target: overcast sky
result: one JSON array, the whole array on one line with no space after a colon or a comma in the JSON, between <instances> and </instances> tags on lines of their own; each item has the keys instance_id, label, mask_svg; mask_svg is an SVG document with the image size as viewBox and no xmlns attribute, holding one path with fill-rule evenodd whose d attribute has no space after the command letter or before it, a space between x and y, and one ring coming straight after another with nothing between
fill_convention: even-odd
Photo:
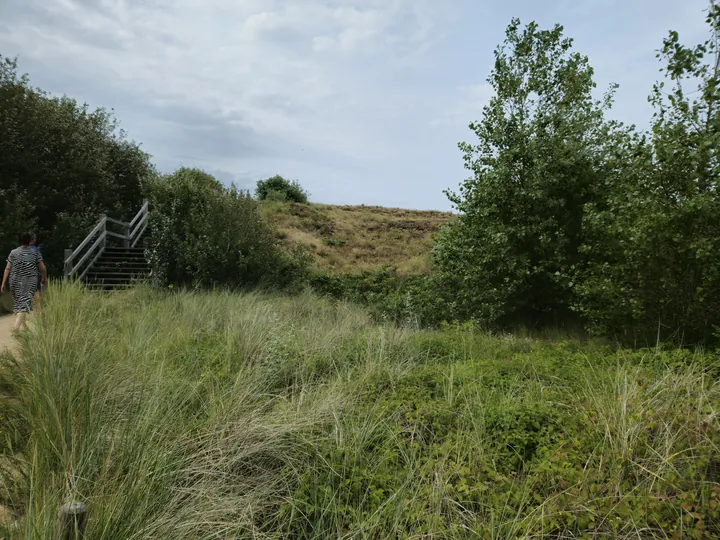
<instances>
[{"instance_id":1,"label":"overcast sky","mask_svg":"<svg viewBox=\"0 0 720 540\"><path fill-rule=\"evenodd\" d=\"M616 81L620 87L613 116L627 122L646 126L652 112L646 100L659 69L654 54L669 29L678 30L686 44L705 39L704 0L85 0L0 0L0 55L19 57L21 71L29 73L33 84L56 94L66 94L95 106L114 108L123 128L150 153L160 170L168 172L181 165L202 167L223 181L249 188L257 180L277 173L302 182L315 202L382 205L422 209L449 209L442 189L455 188L465 176L457 141L473 139L467 123L478 118L490 92L485 82L492 65L492 50L503 40L505 27L513 16L548 27L561 22L579 52L589 55L600 87Z\"/></svg>"}]
</instances>

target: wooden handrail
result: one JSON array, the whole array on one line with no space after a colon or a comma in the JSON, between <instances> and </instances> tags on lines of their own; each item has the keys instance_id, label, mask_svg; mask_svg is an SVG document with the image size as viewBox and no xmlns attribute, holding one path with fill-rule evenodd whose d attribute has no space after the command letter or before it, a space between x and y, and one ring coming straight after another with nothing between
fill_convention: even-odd
<instances>
[{"instance_id":1,"label":"wooden handrail","mask_svg":"<svg viewBox=\"0 0 720 540\"><path fill-rule=\"evenodd\" d=\"M99 222L75 250L65 250L64 275L68 280L79 274L79 279L83 279L90 268L100 257L105 250L108 236L121 239L125 248L134 248L146 230L149 220L149 202L146 200L140 210L130 222L124 222L102 215ZM123 233L118 233L106 230L108 223L123 227ZM74 265L75 258L79 256L93 239L95 240L79 261ZM93 253L96 253L89 265L81 273L80 271L83 266L90 258Z\"/></svg>"},{"instance_id":2,"label":"wooden handrail","mask_svg":"<svg viewBox=\"0 0 720 540\"><path fill-rule=\"evenodd\" d=\"M106 225L106 217L102 215L100 222L96 226L83 241L78 247L74 250L69 258L70 261L81 252L84 247L89 243L93 236L101 231ZM65 260L68 262L68 259Z\"/></svg>"},{"instance_id":3,"label":"wooden handrail","mask_svg":"<svg viewBox=\"0 0 720 540\"><path fill-rule=\"evenodd\" d=\"M148 214L149 202L146 200L140 210L136 215L131 221L129 224L131 228L132 227L134 226L136 221L142 217Z\"/></svg>"},{"instance_id":4,"label":"wooden handrail","mask_svg":"<svg viewBox=\"0 0 720 540\"><path fill-rule=\"evenodd\" d=\"M130 239L133 239L136 235L138 230L146 223L147 223L148 217L149 216L144 216L136 225L135 227L129 234Z\"/></svg>"},{"instance_id":5,"label":"wooden handrail","mask_svg":"<svg viewBox=\"0 0 720 540\"><path fill-rule=\"evenodd\" d=\"M147 217L141 222L144 223L144 224L140 232L136 236L134 241L132 241L131 246L133 249L137 243L140 239L144 233L147 227L149 221Z\"/></svg>"},{"instance_id":6,"label":"wooden handrail","mask_svg":"<svg viewBox=\"0 0 720 540\"><path fill-rule=\"evenodd\" d=\"M95 249L105 245L106 238L107 232L103 231L101 234L93 244L92 246L85 254L81 259L72 269L71 275L77 272L82 265L86 262L93 253Z\"/></svg>"},{"instance_id":7,"label":"wooden handrail","mask_svg":"<svg viewBox=\"0 0 720 540\"><path fill-rule=\"evenodd\" d=\"M122 221L116 220L112 218L108 217L106 217L106 220L111 223L124 226L128 224L127 223Z\"/></svg>"}]
</instances>

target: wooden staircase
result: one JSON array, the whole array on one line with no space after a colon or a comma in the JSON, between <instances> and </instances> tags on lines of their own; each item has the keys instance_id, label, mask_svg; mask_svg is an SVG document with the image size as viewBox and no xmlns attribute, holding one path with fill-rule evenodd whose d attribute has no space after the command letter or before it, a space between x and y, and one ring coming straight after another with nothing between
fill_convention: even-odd
<instances>
[{"instance_id":1,"label":"wooden staircase","mask_svg":"<svg viewBox=\"0 0 720 540\"><path fill-rule=\"evenodd\" d=\"M149 219L149 210L147 200L132 222L123 222L101 215L100 221L80 245L73 250L68 249L65 253L65 278L69 280L76 279L82 282L90 289L104 291L117 291L126 289L146 279L150 273L150 267L145 255L144 243Z\"/></svg>"},{"instance_id":2,"label":"wooden staircase","mask_svg":"<svg viewBox=\"0 0 720 540\"><path fill-rule=\"evenodd\" d=\"M83 280L88 288L99 290L120 290L129 288L134 285L145 280L149 276L150 268L145 256L143 248L110 247L105 249L103 253L91 267Z\"/></svg>"}]
</instances>

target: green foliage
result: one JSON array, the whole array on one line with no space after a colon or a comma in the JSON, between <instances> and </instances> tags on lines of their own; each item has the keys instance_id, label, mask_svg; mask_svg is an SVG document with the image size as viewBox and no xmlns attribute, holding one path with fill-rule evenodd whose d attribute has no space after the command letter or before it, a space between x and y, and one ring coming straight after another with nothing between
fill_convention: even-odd
<instances>
[{"instance_id":1,"label":"green foliage","mask_svg":"<svg viewBox=\"0 0 720 540\"><path fill-rule=\"evenodd\" d=\"M111 113L103 109L92 110L68 97L57 98L30 86L28 77L18 75L16 61L0 56L0 250L5 256L16 244L18 233L31 227L37 234L50 272L61 272L63 251L82 241L102 212L119 219L130 219L142 205L144 181L155 173L148 157L135 143L127 141Z\"/></svg>"},{"instance_id":2,"label":"green foliage","mask_svg":"<svg viewBox=\"0 0 720 540\"><path fill-rule=\"evenodd\" d=\"M683 342L706 342L712 338L713 326L720 323L720 302L717 296L720 285L720 166L718 151L720 146L720 6L714 4L707 15L712 38L692 48L682 45L676 32L670 33L658 55L665 63L664 74L673 86L668 92L662 82L655 84L651 98L656 110L649 140L637 137L626 145L627 165L608 182L606 200L588 208L584 219L588 237L584 249L590 262L578 279L578 308L588 319L596 331L632 339L654 340L671 338ZM697 85L695 91L686 89L691 84Z\"/></svg>"},{"instance_id":3,"label":"green foliage","mask_svg":"<svg viewBox=\"0 0 720 540\"><path fill-rule=\"evenodd\" d=\"M533 322L550 318L554 322L568 314L571 300L571 274L579 259L578 249L582 241L582 206L594 200L603 183L605 155L613 127L603 121L603 110L610 106L612 92L600 103L593 99L593 71L585 57L571 51L572 40L563 37L560 25L548 31L540 30L534 22L521 29L519 20L513 20L507 30L505 43L495 51L495 66L488 80L496 93L484 110L482 120L469 125L479 140L476 144L460 143L466 167L474 174L460 186L459 193L447 193L461 215L440 233L434 253L435 261L444 273L460 283L457 301L467 316L476 316L494 325L520 320Z\"/></svg>"},{"instance_id":4,"label":"green foliage","mask_svg":"<svg viewBox=\"0 0 720 540\"><path fill-rule=\"evenodd\" d=\"M368 307L375 320L419 327L437 327L443 322L457 319L452 290L447 288L447 283L437 275L417 276L400 275L395 267L389 266L373 271L364 271L356 274L334 275L319 271L314 273L309 280L310 286L319 293L361 304Z\"/></svg>"},{"instance_id":5,"label":"green foliage","mask_svg":"<svg viewBox=\"0 0 720 540\"><path fill-rule=\"evenodd\" d=\"M182 168L170 175L156 180L149 186L151 215L150 226L152 233L151 248L148 253L156 283L163 285L180 285L198 287L228 286L243 287L261 284L271 286L288 286L301 278L304 272L304 263L299 257L281 252L276 243L274 232L260 215L258 204L247 194L232 187L226 188L212 176L200 170Z\"/></svg>"},{"instance_id":6,"label":"green foliage","mask_svg":"<svg viewBox=\"0 0 720 540\"><path fill-rule=\"evenodd\" d=\"M491 341L473 334L450 332L424 336L421 348L429 353L424 362L390 379L385 373L369 378L360 390L357 408L330 426L313 466L307 468L291 501L285 505L285 515L296 515L294 537L335 537L342 531L361 530L376 536L410 538L431 532L434 537L505 538L548 537L590 538L601 535L627 539L645 530L663 531L667 536L703 538L720 530L720 493L716 473L706 468L714 459L714 437L709 431L670 441L662 431L662 417L675 407L674 399L702 378L703 368L711 369L716 359L695 357L679 364L671 360L678 354L578 349L576 344L560 343L545 346L529 341L521 352L512 342ZM697 413L688 401L680 408ZM671 443L659 455L654 452L664 443ZM435 356L432 350L453 352Z\"/></svg>"},{"instance_id":7,"label":"green foliage","mask_svg":"<svg viewBox=\"0 0 720 540\"><path fill-rule=\"evenodd\" d=\"M287 193L283 191L275 190L269 190L263 199L269 202L280 203L284 203L288 201Z\"/></svg>"},{"instance_id":8,"label":"green foliage","mask_svg":"<svg viewBox=\"0 0 720 540\"><path fill-rule=\"evenodd\" d=\"M267 200L277 202L288 201L298 203L307 203L309 195L301 186L298 181L290 181L278 175L264 180L258 180L255 194L258 200Z\"/></svg>"}]
</instances>

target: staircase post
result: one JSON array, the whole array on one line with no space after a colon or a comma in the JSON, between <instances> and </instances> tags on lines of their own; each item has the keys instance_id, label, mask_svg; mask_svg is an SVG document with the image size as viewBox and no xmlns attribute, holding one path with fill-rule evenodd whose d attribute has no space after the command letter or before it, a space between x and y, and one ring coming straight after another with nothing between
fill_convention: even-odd
<instances>
[{"instance_id":1,"label":"staircase post","mask_svg":"<svg viewBox=\"0 0 720 540\"><path fill-rule=\"evenodd\" d=\"M131 246L131 240L130 236L131 232L130 225L129 223L126 223L124 227L124 233L125 237L123 243L123 247L128 248L132 247Z\"/></svg>"},{"instance_id":2,"label":"staircase post","mask_svg":"<svg viewBox=\"0 0 720 540\"><path fill-rule=\"evenodd\" d=\"M80 540L85 538L86 514L86 506L83 502L72 501L62 506L59 511L58 522L59 535L58 536L60 540Z\"/></svg>"},{"instance_id":3,"label":"staircase post","mask_svg":"<svg viewBox=\"0 0 720 540\"><path fill-rule=\"evenodd\" d=\"M102 252L106 248L107 242L107 235L105 234L107 230L107 218L106 214L102 213L104 214L100 214L100 218L102 225L102 229L101 234L104 234L104 236L100 249Z\"/></svg>"},{"instance_id":4,"label":"staircase post","mask_svg":"<svg viewBox=\"0 0 720 540\"><path fill-rule=\"evenodd\" d=\"M66 280L70 280L71 276L72 268L72 261L69 260L74 250L70 249L65 249L64 254L64 269L63 273Z\"/></svg>"}]
</instances>

